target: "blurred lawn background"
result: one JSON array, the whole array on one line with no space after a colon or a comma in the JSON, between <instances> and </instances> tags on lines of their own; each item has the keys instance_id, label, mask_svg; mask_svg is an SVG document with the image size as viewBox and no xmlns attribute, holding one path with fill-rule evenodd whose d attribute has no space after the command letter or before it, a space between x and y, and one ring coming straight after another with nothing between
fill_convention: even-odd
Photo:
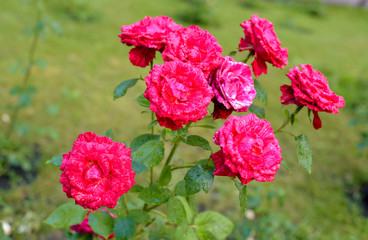
<instances>
[{"instance_id":1,"label":"blurred lawn background","mask_svg":"<svg viewBox=\"0 0 368 240\"><path fill-rule=\"evenodd\" d=\"M294 106L282 107L279 100L280 96L279 86L291 83L285 75L289 68L300 63L309 64L326 75L332 90L345 97L346 105L338 115L320 113L323 127L316 132L308 119L305 108L297 117L299 121L290 131L296 134L306 133L310 140L315 154L311 175L298 164L296 153L296 142L288 135L278 135L287 167L282 167L272 183L248 183L249 208L254 210L257 219L252 221L241 216L238 205L237 191L229 179L217 177L209 194L199 193L200 208L221 211L237 224L231 239L245 239L247 235L258 239L368 239L368 221L365 216L364 205L364 186L368 187L368 137L367 122L368 94L368 10L358 8L324 5L319 2L222 0L200 1L159 0L155 1L139 0L110 1L84 0L47 0L45 4L45 17L60 24L61 35L54 34L51 28L47 30L37 49L36 58L45 62L34 68L30 81L38 90L34 96L31 106L20 112L18 130L13 137L27 148L38 144L41 152L38 173L34 181L26 183L12 182L11 188L0 188L0 221L11 223L14 239L66 239L62 232L53 230L42 222L58 205L67 201L59 182L60 172L57 167L43 164L54 155L70 151L78 134L89 131L102 135L105 129L112 128L116 140L129 143L137 135L147 133L150 116L134 101L145 89L145 82L140 82L121 99L113 101L112 90L123 80L147 75L149 70L131 66L128 57L129 47L121 44L118 37L121 25L128 25L140 20L145 16L167 15L186 27L197 21L201 27L214 35L224 50L224 56L236 49L243 34L239 24L255 13L271 21L282 44L289 52L289 64L284 70L268 67L269 74L263 75L258 79L268 92L268 102L266 106L266 118L275 129L283 122L285 108L293 112ZM0 112L2 116L10 113L6 106L18 100L8 93L12 87L20 84L22 77L21 65L25 63L32 39L24 31L26 26L34 23L36 9L33 1L1 1L0 28L0 84ZM195 161L208 157L208 153L196 148L183 146L176 156L176 161L186 160ZM215 130L192 128L191 133L201 135L210 141ZM4 132L9 125L2 117L0 131ZM183 178L186 172L176 171L178 181ZM234 58L240 61L246 57L242 52ZM22 125L27 125L30 131L22 133ZM219 120L215 123L218 129L224 122Z\"/></svg>"}]
</instances>

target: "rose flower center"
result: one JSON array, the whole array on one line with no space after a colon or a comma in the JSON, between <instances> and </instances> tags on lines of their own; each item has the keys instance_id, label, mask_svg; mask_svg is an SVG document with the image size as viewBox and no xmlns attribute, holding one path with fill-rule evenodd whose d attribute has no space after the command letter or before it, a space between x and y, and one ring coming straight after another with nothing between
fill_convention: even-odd
<instances>
[{"instance_id":1,"label":"rose flower center","mask_svg":"<svg viewBox=\"0 0 368 240\"><path fill-rule=\"evenodd\" d=\"M102 178L103 174L101 168L95 162L85 173L85 179L89 181L98 180L100 180Z\"/></svg>"},{"instance_id":2,"label":"rose flower center","mask_svg":"<svg viewBox=\"0 0 368 240\"><path fill-rule=\"evenodd\" d=\"M243 138L239 144L239 152L242 156L246 156L248 157L248 161L253 164L260 164L262 160L263 150L263 144L264 146L262 139L257 139L246 137L244 138Z\"/></svg>"}]
</instances>

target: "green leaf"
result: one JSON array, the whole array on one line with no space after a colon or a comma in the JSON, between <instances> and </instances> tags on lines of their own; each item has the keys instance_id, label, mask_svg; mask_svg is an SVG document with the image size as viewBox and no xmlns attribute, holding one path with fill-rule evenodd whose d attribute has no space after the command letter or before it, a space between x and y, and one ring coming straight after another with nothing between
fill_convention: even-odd
<instances>
[{"instance_id":1,"label":"green leaf","mask_svg":"<svg viewBox=\"0 0 368 240\"><path fill-rule=\"evenodd\" d=\"M186 196L185 181L186 180L182 180L180 181L176 184L174 192L176 193L174 194L178 194L177 195L185 197Z\"/></svg>"},{"instance_id":2,"label":"green leaf","mask_svg":"<svg viewBox=\"0 0 368 240\"><path fill-rule=\"evenodd\" d=\"M135 99L135 100L139 105L143 107L148 108L150 107L150 103L149 100L144 97L143 94L139 96Z\"/></svg>"},{"instance_id":3,"label":"green leaf","mask_svg":"<svg viewBox=\"0 0 368 240\"><path fill-rule=\"evenodd\" d=\"M116 99L124 96L129 88L133 87L136 84L138 80L138 78L134 78L134 79L127 80L122 82L116 87L114 91L114 95L113 99L116 100Z\"/></svg>"},{"instance_id":4,"label":"green leaf","mask_svg":"<svg viewBox=\"0 0 368 240\"><path fill-rule=\"evenodd\" d=\"M263 104L267 104L267 100L268 96L266 91L265 90L261 85L257 79L254 79L254 87L256 91L256 95L255 99L256 99L263 103Z\"/></svg>"},{"instance_id":5,"label":"green leaf","mask_svg":"<svg viewBox=\"0 0 368 240\"><path fill-rule=\"evenodd\" d=\"M198 214L198 209L197 205L194 194L186 197L187 202L190 207L193 214L196 215Z\"/></svg>"},{"instance_id":6,"label":"green leaf","mask_svg":"<svg viewBox=\"0 0 368 240\"><path fill-rule=\"evenodd\" d=\"M66 228L72 225L75 225L82 222L87 214L88 213L88 209L84 209L80 206L79 205L75 205L74 202L68 202L70 203L63 204L54 210L51 214L44 222L56 228Z\"/></svg>"},{"instance_id":7,"label":"green leaf","mask_svg":"<svg viewBox=\"0 0 368 240\"><path fill-rule=\"evenodd\" d=\"M135 222L137 223L146 224L150 222L151 220L151 219L148 213L142 210L138 209L133 209L129 211L129 216L132 216Z\"/></svg>"},{"instance_id":8,"label":"green leaf","mask_svg":"<svg viewBox=\"0 0 368 240\"><path fill-rule=\"evenodd\" d=\"M60 36L60 34L61 36L63 32L61 27L59 23L60 22L53 21L51 24L51 26L53 30L56 34Z\"/></svg>"},{"instance_id":9,"label":"green leaf","mask_svg":"<svg viewBox=\"0 0 368 240\"><path fill-rule=\"evenodd\" d=\"M45 68L47 65L47 61L43 60L37 60L36 63L38 65L42 68Z\"/></svg>"},{"instance_id":10,"label":"green leaf","mask_svg":"<svg viewBox=\"0 0 368 240\"><path fill-rule=\"evenodd\" d=\"M197 235L196 235L194 230L186 225L180 225L176 228L174 236L174 240L198 240L198 239Z\"/></svg>"},{"instance_id":11,"label":"green leaf","mask_svg":"<svg viewBox=\"0 0 368 240\"><path fill-rule=\"evenodd\" d=\"M68 234L69 239L72 240L93 240L93 235L91 234L83 234L75 233L71 234L72 233Z\"/></svg>"},{"instance_id":12,"label":"green leaf","mask_svg":"<svg viewBox=\"0 0 368 240\"><path fill-rule=\"evenodd\" d=\"M230 56L234 56L239 52L236 50L232 51L227 55Z\"/></svg>"},{"instance_id":13,"label":"green leaf","mask_svg":"<svg viewBox=\"0 0 368 240\"><path fill-rule=\"evenodd\" d=\"M121 216L116 219L115 224L113 230L115 237L118 240L128 240L132 238L135 235L136 231L136 224L132 216Z\"/></svg>"},{"instance_id":14,"label":"green leaf","mask_svg":"<svg viewBox=\"0 0 368 240\"><path fill-rule=\"evenodd\" d=\"M162 129L161 133L161 137L164 141L168 141L166 139L167 128L163 128L165 129Z\"/></svg>"},{"instance_id":15,"label":"green leaf","mask_svg":"<svg viewBox=\"0 0 368 240\"><path fill-rule=\"evenodd\" d=\"M170 223L177 224L187 224L187 218L185 210L183 205L181 201L175 197L171 197L168 201L167 208L167 214L168 220Z\"/></svg>"},{"instance_id":16,"label":"green leaf","mask_svg":"<svg viewBox=\"0 0 368 240\"><path fill-rule=\"evenodd\" d=\"M118 200L116 206L112 209L110 209L111 213L112 213L118 216L122 215L126 210L125 201L124 195L122 195Z\"/></svg>"},{"instance_id":17,"label":"green leaf","mask_svg":"<svg viewBox=\"0 0 368 240\"><path fill-rule=\"evenodd\" d=\"M158 124L158 121L156 120L152 120L154 121L151 121L148 127L149 130L154 127L154 126Z\"/></svg>"},{"instance_id":18,"label":"green leaf","mask_svg":"<svg viewBox=\"0 0 368 240\"><path fill-rule=\"evenodd\" d=\"M163 169L159 177L158 182L157 182L159 187L167 186L166 185L170 182L172 175L171 171L171 167L170 165L166 165Z\"/></svg>"},{"instance_id":19,"label":"green leaf","mask_svg":"<svg viewBox=\"0 0 368 240\"><path fill-rule=\"evenodd\" d=\"M17 86L15 87L10 90L10 94L13 95L19 94L21 92L21 88Z\"/></svg>"},{"instance_id":20,"label":"green leaf","mask_svg":"<svg viewBox=\"0 0 368 240\"><path fill-rule=\"evenodd\" d=\"M114 225L114 220L113 218L108 212L104 211L97 211L89 214L88 218L88 222L93 231L99 235L103 236L104 238L108 238L113 231Z\"/></svg>"},{"instance_id":21,"label":"green leaf","mask_svg":"<svg viewBox=\"0 0 368 240\"><path fill-rule=\"evenodd\" d=\"M184 208L186 214L187 222L190 223L192 222L193 218L193 213L191 207L188 203L186 199L186 198L179 196L175 197L180 201L181 201L182 204Z\"/></svg>"},{"instance_id":22,"label":"green leaf","mask_svg":"<svg viewBox=\"0 0 368 240\"><path fill-rule=\"evenodd\" d=\"M108 137L113 140L114 138L114 134L111 128L110 128L106 130L105 130L103 134L103 136Z\"/></svg>"},{"instance_id":23,"label":"green leaf","mask_svg":"<svg viewBox=\"0 0 368 240\"><path fill-rule=\"evenodd\" d=\"M134 185L133 186L133 187L128 191L133 193L140 192L145 188L143 186L136 184Z\"/></svg>"},{"instance_id":24,"label":"green leaf","mask_svg":"<svg viewBox=\"0 0 368 240\"><path fill-rule=\"evenodd\" d=\"M188 134L187 130L183 127L177 130L172 131L171 135L174 139L174 141L177 139L184 138L182 139L186 140L188 136Z\"/></svg>"},{"instance_id":25,"label":"green leaf","mask_svg":"<svg viewBox=\"0 0 368 240\"><path fill-rule=\"evenodd\" d=\"M139 195L139 198L149 204L160 204L165 202L170 198L171 194L169 189L163 188L158 188L157 184L154 184L142 190Z\"/></svg>"},{"instance_id":26,"label":"green leaf","mask_svg":"<svg viewBox=\"0 0 368 240\"><path fill-rule=\"evenodd\" d=\"M208 158L210 159L203 159L197 162L197 164L199 164L205 167L208 166L215 168L215 166L214 162L212 158Z\"/></svg>"},{"instance_id":27,"label":"green leaf","mask_svg":"<svg viewBox=\"0 0 368 240\"><path fill-rule=\"evenodd\" d=\"M208 141L202 137L197 135L189 135L186 140L182 138L181 141L182 141L187 144L193 146L197 146L203 148L204 150L208 150L211 151L212 149Z\"/></svg>"},{"instance_id":28,"label":"green leaf","mask_svg":"<svg viewBox=\"0 0 368 240\"><path fill-rule=\"evenodd\" d=\"M150 140L139 147L136 151L132 153L132 159L139 162L143 163L147 168L153 167L157 165L163 160L164 156L164 144L162 141L158 140Z\"/></svg>"},{"instance_id":29,"label":"green leaf","mask_svg":"<svg viewBox=\"0 0 368 240\"><path fill-rule=\"evenodd\" d=\"M239 182L235 182L235 184L237 188L239 191L239 195L240 209L243 216L247 207L247 189L246 185L243 185L243 184Z\"/></svg>"},{"instance_id":30,"label":"green leaf","mask_svg":"<svg viewBox=\"0 0 368 240\"><path fill-rule=\"evenodd\" d=\"M63 158L62 154L58 154L54 156L49 160L45 162L47 163L45 164L52 164L56 166L61 166Z\"/></svg>"},{"instance_id":31,"label":"green leaf","mask_svg":"<svg viewBox=\"0 0 368 240\"><path fill-rule=\"evenodd\" d=\"M298 119L294 116L296 115L292 115L290 121L292 126L298 122Z\"/></svg>"},{"instance_id":32,"label":"green leaf","mask_svg":"<svg viewBox=\"0 0 368 240\"><path fill-rule=\"evenodd\" d=\"M133 160L132 163L132 170L138 175L148 170L148 169L143 163L136 161Z\"/></svg>"},{"instance_id":33,"label":"green leaf","mask_svg":"<svg viewBox=\"0 0 368 240\"><path fill-rule=\"evenodd\" d=\"M30 105L31 103L31 98L30 94L26 93L24 93L20 95L18 101L19 108L20 107L26 107Z\"/></svg>"},{"instance_id":34,"label":"green leaf","mask_svg":"<svg viewBox=\"0 0 368 240\"><path fill-rule=\"evenodd\" d=\"M130 145L131 151L134 152L141 146L145 143L151 140L159 140L160 138L160 136L159 135L149 134L142 134L144 135L140 135L133 139Z\"/></svg>"},{"instance_id":35,"label":"green leaf","mask_svg":"<svg viewBox=\"0 0 368 240\"><path fill-rule=\"evenodd\" d=\"M213 177L214 169L215 168L209 167L204 167L200 165L196 165L188 171L185 177L184 176L185 183L186 195L190 195L194 194L198 192L202 189L207 193L211 187L213 182L214 176Z\"/></svg>"},{"instance_id":36,"label":"green leaf","mask_svg":"<svg viewBox=\"0 0 368 240\"><path fill-rule=\"evenodd\" d=\"M264 108L259 107L253 104L249 107L249 109L248 110L253 113L259 118L260 118L264 119L265 117L265 112Z\"/></svg>"},{"instance_id":37,"label":"green leaf","mask_svg":"<svg viewBox=\"0 0 368 240\"><path fill-rule=\"evenodd\" d=\"M285 109L284 114L286 118L289 118L291 114L291 112L289 110Z\"/></svg>"},{"instance_id":38,"label":"green leaf","mask_svg":"<svg viewBox=\"0 0 368 240\"><path fill-rule=\"evenodd\" d=\"M311 173L312 159L312 149L309 141L306 135L302 134L303 135L298 136L295 138L297 141L298 142L297 147L297 154L300 165L301 165L309 172L307 173Z\"/></svg>"},{"instance_id":39,"label":"green leaf","mask_svg":"<svg viewBox=\"0 0 368 240\"><path fill-rule=\"evenodd\" d=\"M194 223L195 228L198 235L201 240L222 240L226 238L232 231L234 226L232 222L227 218L219 213L211 211L202 212L195 218Z\"/></svg>"}]
</instances>

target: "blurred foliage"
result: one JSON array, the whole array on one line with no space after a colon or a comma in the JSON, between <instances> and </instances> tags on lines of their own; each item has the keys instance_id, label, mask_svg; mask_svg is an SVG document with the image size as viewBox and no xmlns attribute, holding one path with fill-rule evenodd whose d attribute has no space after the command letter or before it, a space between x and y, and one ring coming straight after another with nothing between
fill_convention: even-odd
<instances>
[{"instance_id":1,"label":"blurred foliage","mask_svg":"<svg viewBox=\"0 0 368 240\"><path fill-rule=\"evenodd\" d=\"M100 20L101 16L101 12L97 10L96 0L48 0L47 3L55 11L60 13L69 19L73 21L80 22L87 22L92 23Z\"/></svg>"},{"instance_id":2,"label":"blurred foliage","mask_svg":"<svg viewBox=\"0 0 368 240\"><path fill-rule=\"evenodd\" d=\"M217 14L216 12L218 11L216 7L218 5L218 1L221 1L219 0L185 0L183 1L187 3L187 10L183 12L181 16L180 14L180 18L184 21L192 24L207 25L215 25L219 24L219 22L217 18Z\"/></svg>"}]
</instances>

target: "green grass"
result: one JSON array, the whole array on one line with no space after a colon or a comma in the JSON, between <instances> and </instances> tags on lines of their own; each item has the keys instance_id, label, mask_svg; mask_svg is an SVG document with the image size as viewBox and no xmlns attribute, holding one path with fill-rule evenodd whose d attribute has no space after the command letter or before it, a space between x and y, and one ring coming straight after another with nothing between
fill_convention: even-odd
<instances>
[{"instance_id":1,"label":"green grass","mask_svg":"<svg viewBox=\"0 0 368 240\"><path fill-rule=\"evenodd\" d=\"M134 100L146 87L142 81L122 99L112 101L112 91L117 84L124 80L147 74L149 70L133 67L128 60L129 47L121 44L118 37L121 25L129 25L147 16L168 15L177 22L187 26L179 17L187 8L184 1L162 0L154 1L138 0L117 1L89 1L88 13L96 19L90 22L72 20L63 11L63 4L50 1L46 6L46 15L59 22L64 33L59 37L50 31L40 43L35 58L46 60L48 64L46 68L36 67L30 82L37 87L38 91L31 106L21 113L20 119L35 126L48 126L56 129L60 137L56 140L33 133L19 140L27 145L36 142L41 145L45 161L54 154L70 151L73 142L79 133L90 131L102 134L105 129L112 128L118 140L129 142L137 135L148 131L149 114L143 114ZM367 219L363 218L356 206L348 201L345 195L345 183L368 181L368 171L366 167L367 150L359 151L355 147L359 139L359 132L368 125L349 126L352 112L349 108L349 98L345 98L347 105L338 115L320 114L324 126L316 132L307 118L305 109L298 116L300 121L292 130L295 134L306 133L311 141L314 152L314 160L311 176L297 164L295 141L288 135L278 135L284 159L292 172L281 169L272 183L250 183L248 187L249 195L262 195L261 204L255 213L261 216L268 212L281 213L294 224L299 226L300 239L368 239ZM279 86L290 82L285 75L289 68L300 63L311 64L327 76L331 87L338 95L354 96L358 88L339 88L339 82L344 77L349 77L353 86L357 80L368 82L367 11L345 7L325 6L325 16L315 18L302 11L269 2L259 2L252 8L246 8L237 1L221 0L216 4L217 24L213 26L201 26L216 37L226 53L236 49L243 34L239 24L255 13L273 22L283 47L287 47L289 52L289 66L282 70L269 67L269 74L259 77L260 81L269 94L269 101L266 107L266 117L276 129L283 121L285 107L281 108ZM32 239L43 239L54 231L41 223L58 204L67 201L59 180L59 169L51 166L43 166L38 178L30 185L26 185L0 192L0 196L10 205L0 211L0 220L5 219L18 226L23 222L32 222ZM16 100L8 94L9 88L21 82L22 72L10 73L9 68L19 60L24 62L32 39L21 33L24 27L33 23L35 9L32 3L24 4L19 0L2 2L0 21L0 40L2 44L0 67L0 101L2 105ZM215 188L208 194L201 193L199 197L206 209L220 210L238 222L241 218L237 203L236 189L227 178L215 178ZM209 154L191 147L186 147L178 151L182 159L200 160ZM273 201L268 202L266 195L270 189L283 190L287 193L284 206L280 206ZM52 117L46 108L55 105L60 107L58 114ZM200 130L210 140L214 131ZM2 122L0 130L4 131L7 125ZM236 55L238 61L246 56ZM7 112L2 106L0 114ZM217 121L217 127L221 126L222 121ZM285 109L294 110L291 105ZM260 187L260 194L254 190ZM56 232L55 238L62 233Z\"/></svg>"}]
</instances>

